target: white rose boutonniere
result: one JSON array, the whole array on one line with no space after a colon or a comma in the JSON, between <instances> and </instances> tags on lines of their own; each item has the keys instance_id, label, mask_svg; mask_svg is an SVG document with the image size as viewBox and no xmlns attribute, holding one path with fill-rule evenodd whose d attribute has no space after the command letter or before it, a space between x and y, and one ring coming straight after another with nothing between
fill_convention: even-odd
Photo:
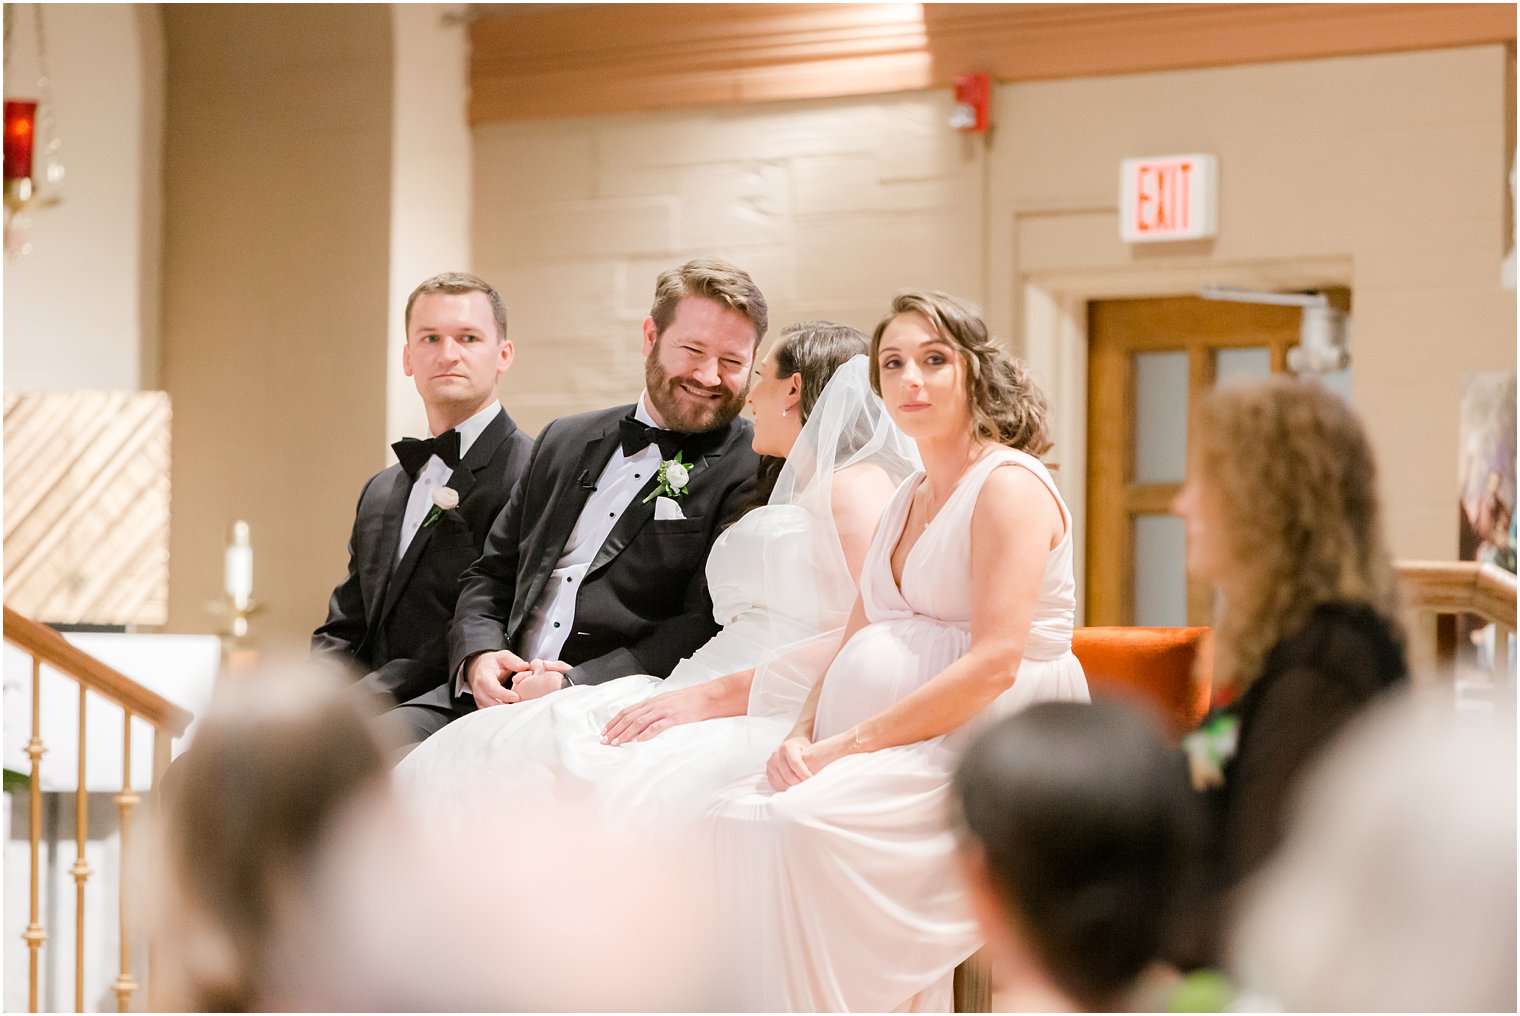
<instances>
[{"instance_id":1,"label":"white rose boutonniere","mask_svg":"<svg viewBox=\"0 0 1520 1016\"><path fill-rule=\"evenodd\" d=\"M426 528L436 522L443 512L457 508L460 499L457 491L447 486L442 486L432 492L433 506L422 523L421 528Z\"/></svg>"},{"instance_id":2,"label":"white rose boutonniere","mask_svg":"<svg viewBox=\"0 0 1520 1016\"><path fill-rule=\"evenodd\" d=\"M656 488L640 503L647 503L657 497L668 497L674 499L686 494L691 470L695 466L683 462L682 454L679 450L673 459L663 461L658 470L656 478L658 482Z\"/></svg>"}]
</instances>

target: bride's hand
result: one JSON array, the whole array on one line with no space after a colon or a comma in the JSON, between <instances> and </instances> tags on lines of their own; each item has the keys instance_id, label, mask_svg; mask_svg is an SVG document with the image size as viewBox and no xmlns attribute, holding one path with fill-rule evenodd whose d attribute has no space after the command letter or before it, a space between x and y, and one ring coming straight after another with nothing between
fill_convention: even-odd
<instances>
[{"instance_id":1,"label":"bride's hand","mask_svg":"<svg viewBox=\"0 0 1520 1016\"><path fill-rule=\"evenodd\" d=\"M613 745L649 740L670 727L707 719L706 698L701 687L696 686L659 694L622 710L603 728L602 743Z\"/></svg>"},{"instance_id":2,"label":"bride's hand","mask_svg":"<svg viewBox=\"0 0 1520 1016\"><path fill-rule=\"evenodd\" d=\"M570 669L557 661L545 661L536 659L531 661L529 670L517 674L514 678L513 689L523 701L538 698L560 689L563 683L565 671Z\"/></svg>"}]
</instances>

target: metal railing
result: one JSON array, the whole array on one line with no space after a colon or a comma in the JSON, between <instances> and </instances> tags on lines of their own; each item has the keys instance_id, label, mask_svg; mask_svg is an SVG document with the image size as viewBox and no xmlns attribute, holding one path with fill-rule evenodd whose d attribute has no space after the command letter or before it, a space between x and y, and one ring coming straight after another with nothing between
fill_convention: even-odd
<instances>
[{"instance_id":1,"label":"metal railing","mask_svg":"<svg viewBox=\"0 0 1520 1016\"><path fill-rule=\"evenodd\" d=\"M76 858L70 872L75 882L75 1011L84 1012L86 887L92 871L85 855L88 822L86 702L93 693L123 710L123 774L121 791L113 798L120 813L120 861L126 870L130 819L141 798L133 785L131 729L134 717L148 723L153 729L151 791L155 790L170 761L173 739L183 733L191 721L191 714L72 645L55 631L6 607L4 611L4 640L31 656L31 737L24 750L30 759L29 803L30 873L29 922L22 936L28 948L29 1011L39 1011L39 956L49 937L40 920L39 868L42 820L42 757L48 749L41 740L42 669L44 664L79 685L78 780L76 792ZM121 878L119 907L120 967L112 987L120 1011L127 1011L138 987L131 970L127 878ZM150 942L148 981L153 979L153 955Z\"/></svg>"}]
</instances>

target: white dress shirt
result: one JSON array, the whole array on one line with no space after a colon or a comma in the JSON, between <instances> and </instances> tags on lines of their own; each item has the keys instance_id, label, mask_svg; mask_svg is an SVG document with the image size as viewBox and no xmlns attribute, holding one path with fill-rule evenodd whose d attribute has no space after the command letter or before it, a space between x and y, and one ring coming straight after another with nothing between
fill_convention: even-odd
<instances>
[{"instance_id":1,"label":"white dress shirt","mask_svg":"<svg viewBox=\"0 0 1520 1016\"><path fill-rule=\"evenodd\" d=\"M556 661L572 629L578 592L592 561L640 489L655 475L662 461L659 447L653 443L631 457L624 455L620 444L595 482L595 490L590 494L537 603L529 611L524 622L524 633L518 644L518 655L524 660ZM647 426L658 426L647 409L647 390L639 399L632 416ZM468 663L456 674L456 693L471 694L467 678Z\"/></svg>"},{"instance_id":2,"label":"white dress shirt","mask_svg":"<svg viewBox=\"0 0 1520 1016\"><path fill-rule=\"evenodd\" d=\"M428 459L413 482L402 523L396 558L393 567L402 559L433 504L433 492L448 484L454 469L435 454ZM460 434L460 456L461 462L473 443L503 409L498 402L492 401L474 415L456 427Z\"/></svg>"},{"instance_id":3,"label":"white dress shirt","mask_svg":"<svg viewBox=\"0 0 1520 1016\"><path fill-rule=\"evenodd\" d=\"M659 446L652 444L630 457L624 455L621 446L615 449L586 502L545 587L541 600L533 606L525 621L524 635L519 643L523 660L557 660L571 629L580 585L594 558L638 492L658 470L662 460ZM646 406L647 393L640 395L633 418L648 426L657 426Z\"/></svg>"}]
</instances>

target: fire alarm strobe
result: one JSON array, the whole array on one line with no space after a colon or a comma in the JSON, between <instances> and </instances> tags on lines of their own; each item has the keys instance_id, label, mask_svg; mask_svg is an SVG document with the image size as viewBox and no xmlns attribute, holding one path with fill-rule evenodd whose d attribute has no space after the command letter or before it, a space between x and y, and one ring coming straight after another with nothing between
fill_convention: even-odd
<instances>
[{"instance_id":1,"label":"fire alarm strobe","mask_svg":"<svg viewBox=\"0 0 1520 1016\"><path fill-rule=\"evenodd\" d=\"M986 132L989 126L990 84L989 75L984 73L961 74L955 78L954 99L955 104L950 119L950 126L962 132Z\"/></svg>"}]
</instances>

